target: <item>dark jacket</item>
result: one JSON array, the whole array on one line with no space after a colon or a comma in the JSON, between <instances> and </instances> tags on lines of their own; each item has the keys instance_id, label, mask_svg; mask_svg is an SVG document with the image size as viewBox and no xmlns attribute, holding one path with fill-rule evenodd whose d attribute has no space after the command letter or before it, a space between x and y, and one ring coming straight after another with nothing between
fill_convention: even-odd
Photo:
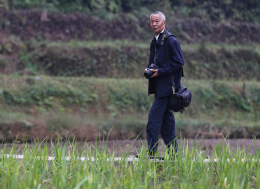
<instances>
[{"instance_id":1,"label":"dark jacket","mask_svg":"<svg viewBox=\"0 0 260 189\"><path fill-rule=\"evenodd\" d=\"M153 39L150 46L150 55L148 68L150 64L154 62L154 58L155 48L156 46L156 51L157 65L159 66L158 73L158 77L149 79L148 94L152 94L157 93L157 97L160 97L169 96L173 93L172 89L171 78L172 73L174 73L175 91L177 91L181 85L180 81L181 79L182 73L182 69L181 69L184 64L184 60L181 48L179 43L177 39L173 36L166 37L165 41L163 45L161 45L162 37L163 39L163 34L160 36L156 42L155 36ZM168 44L168 48L170 57L170 61L167 60L166 47ZM167 33L170 34L166 30Z\"/></svg>"}]
</instances>

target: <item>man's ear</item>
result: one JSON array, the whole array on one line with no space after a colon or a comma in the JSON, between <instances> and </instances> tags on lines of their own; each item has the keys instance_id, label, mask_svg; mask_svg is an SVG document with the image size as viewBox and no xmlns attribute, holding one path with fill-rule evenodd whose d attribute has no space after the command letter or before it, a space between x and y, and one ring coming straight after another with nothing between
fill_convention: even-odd
<instances>
[{"instance_id":1,"label":"man's ear","mask_svg":"<svg viewBox=\"0 0 260 189\"><path fill-rule=\"evenodd\" d=\"M166 21L164 21L164 25L166 25Z\"/></svg>"}]
</instances>

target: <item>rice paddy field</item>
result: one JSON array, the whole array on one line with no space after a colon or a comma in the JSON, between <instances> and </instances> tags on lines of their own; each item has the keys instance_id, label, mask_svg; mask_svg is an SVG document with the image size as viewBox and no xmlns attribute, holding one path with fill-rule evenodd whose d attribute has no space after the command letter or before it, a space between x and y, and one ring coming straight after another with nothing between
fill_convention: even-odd
<instances>
[{"instance_id":1,"label":"rice paddy field","mask_svg":"<svg viewBox=\"0 0 260 189\"><path fill-rule=\"evenodd\" d=\"M2 144L0 162L0 188L98 188L186 188L260 188L260 148L256 146L258 141L254 140L251 149L239 146L232 150L229 144L224 142L218 144L212 148L202 149L203 141L194 141L190 143L182 138L179 142L178 154L171 154L165 153L166 150L163 145L156 155L165 157L164 161L158 160L150 160L147 155L145 145L140 144L140 148L136 148L136 153L140 154L140 159L135 158L131 152L132 145L125 147L119 159L117 155L118 146L112 150L108 150L108 141L99 141L93 142L90 146L87 142L83 145L74 141L56 141L48 143L44 142L41 143L36 141L31 144L23 144L17 149L16 145ZM17 157L17 151L22 155L22 159Z\"/></svg>"},{"instance_id":2,"label":"rice paddy field","mask_svg":"<svg viewBox=\"0 0 260 189\"><path fill-rule=\"evenodd\" d=\"M260 126L259 112L260 108L260 39L257 34L260 30L259 19L260 4L256 0L245 3L241 0L211 1L190 1L171 0L157 1L137 0L133 1L121 0L58 1L0 0L0 142L0 189L52 188L57 189L93 189L123 188L127 189L176 188L185 189L260 188ZM149 25L149 15L155 7L167 15L167 30L175 34L180 42L185 60L184 70L186 79L181 82L192 91L192 103L183 114L176 113L176 130L179 146L177 154L168 154L164 144L160 143L156 159L148 159L145 130L149 110L154 100L154 96L147 97L147 81L143 76L143 69L147 66L149 54L149 45L153 35ZM139 158L134 157L139 153Z\"/></svg>"}]
</instances>

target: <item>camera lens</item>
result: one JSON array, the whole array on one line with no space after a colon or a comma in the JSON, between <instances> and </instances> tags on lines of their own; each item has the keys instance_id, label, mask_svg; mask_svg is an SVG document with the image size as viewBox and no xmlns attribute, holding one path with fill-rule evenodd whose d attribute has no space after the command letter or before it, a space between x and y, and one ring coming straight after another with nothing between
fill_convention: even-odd
<instances>
[{"instance_id":1,"label":"camera lens","mask_svg":"<svg viewBox=\"0 0 260 189\"><path fill-rule=\"evenodd\" d=\"M153 75L153 74L154 73L149 70L147 70L144 74L145 78L148 79Z\"/></svg>"}]
</instances>

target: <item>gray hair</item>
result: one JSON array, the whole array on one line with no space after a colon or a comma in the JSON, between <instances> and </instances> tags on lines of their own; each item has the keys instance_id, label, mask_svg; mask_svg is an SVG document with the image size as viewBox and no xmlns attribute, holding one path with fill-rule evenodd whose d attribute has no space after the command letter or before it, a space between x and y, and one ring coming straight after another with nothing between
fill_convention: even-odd
<instances>
[{"instance_id":1,"label":"gray hair","mask_svg":"<svg viewBox=\"0 0 260 189\"><path fill-rule=\"evenodd\" d=\"M161 19L162 21L166 21L166 17L165 16L162 12L158 11L153 12L150 16L150 20L151 20L151 16L156 14L160 14L161 15Z\"/></svg>"}]
</instances>

